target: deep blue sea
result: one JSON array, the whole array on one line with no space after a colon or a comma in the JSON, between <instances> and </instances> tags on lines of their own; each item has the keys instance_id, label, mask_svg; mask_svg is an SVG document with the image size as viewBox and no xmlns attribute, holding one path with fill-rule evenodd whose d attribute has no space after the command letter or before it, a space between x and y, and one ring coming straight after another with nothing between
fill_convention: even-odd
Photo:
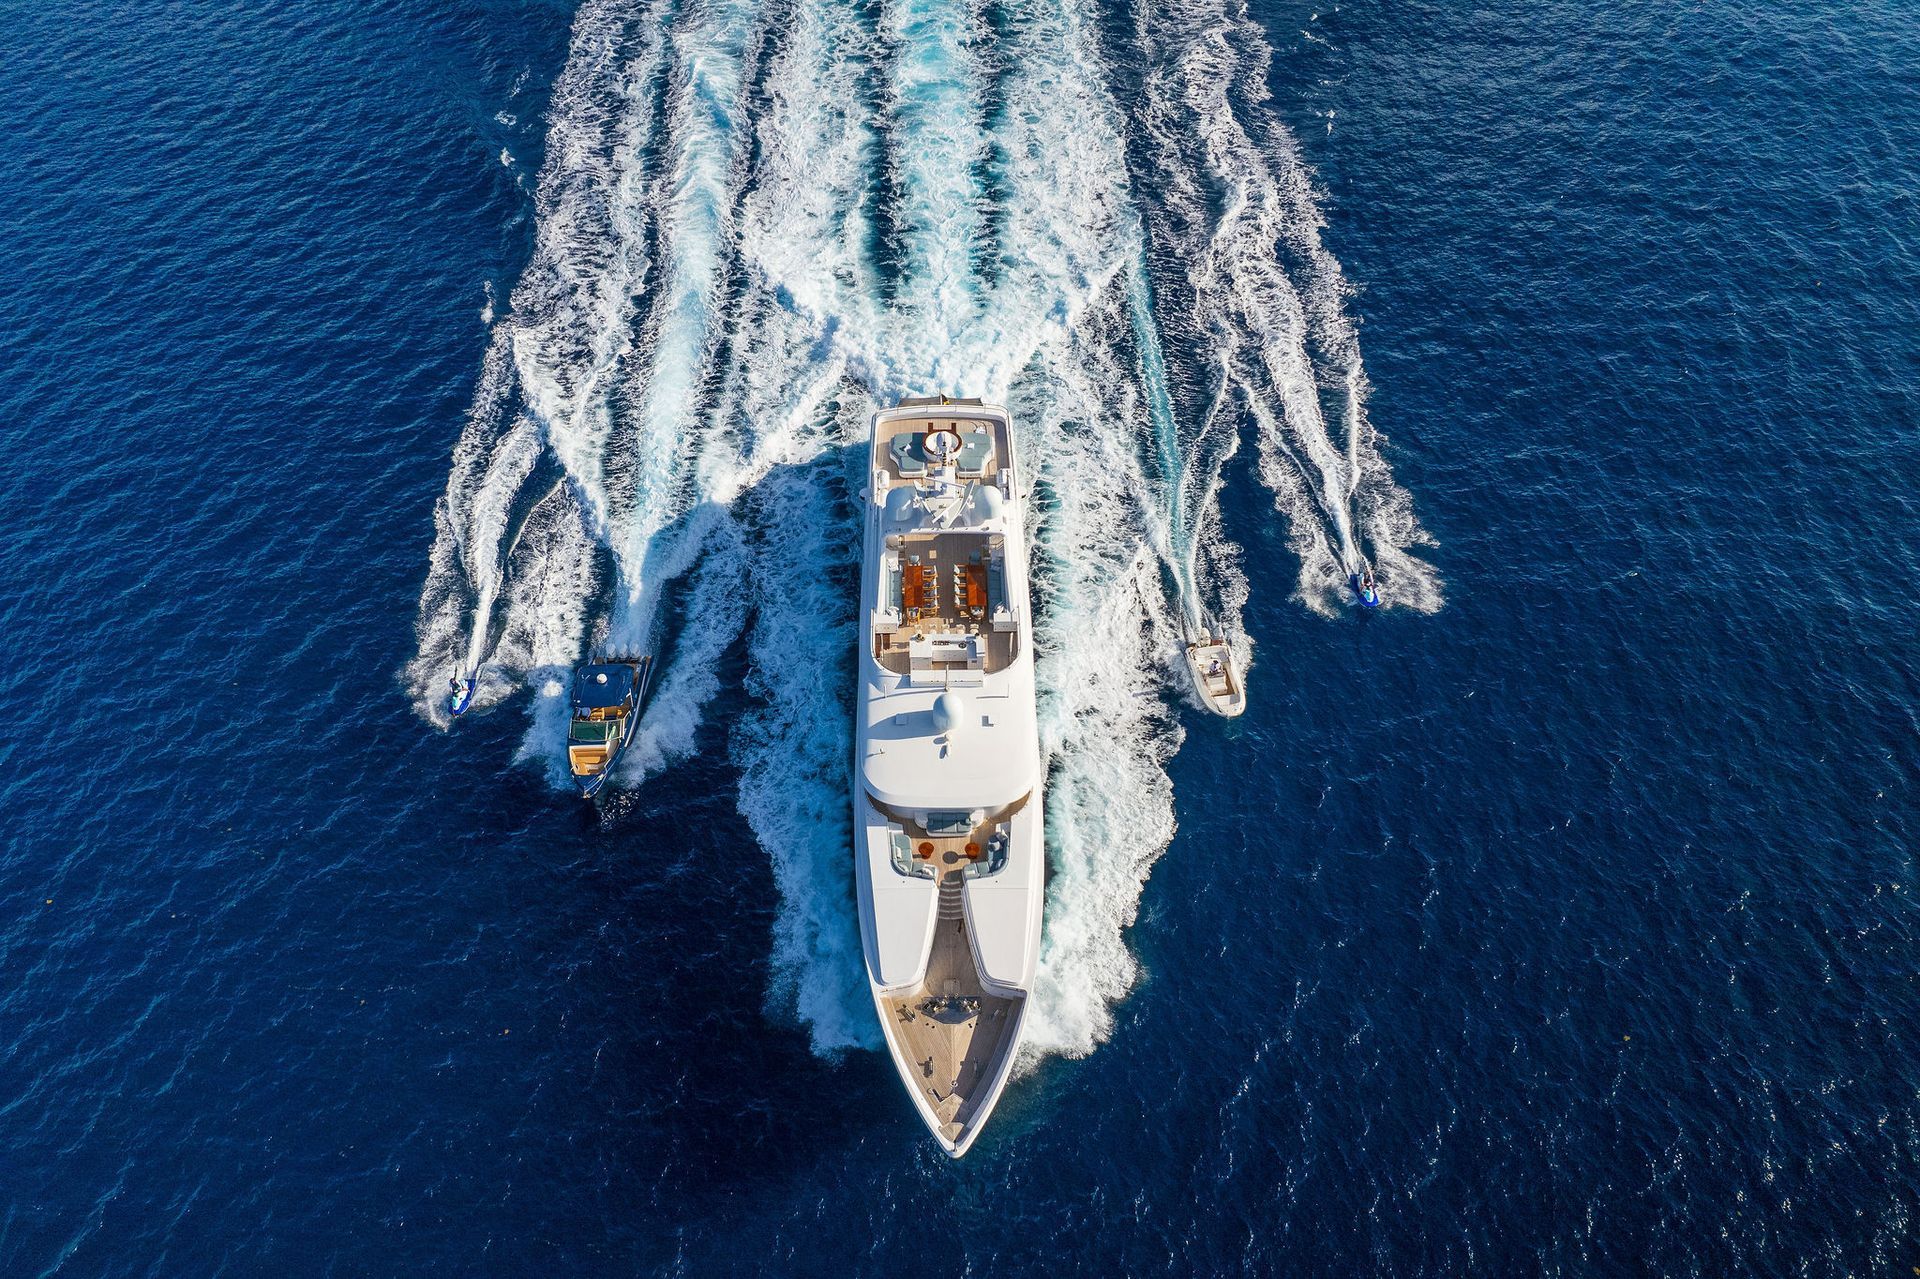
<instances>
[{"instance_id":1,"label":"deep blue sea","mask_svg":"<svg viewBox=\"0 0 1920 1279\"><path fill-rule=\"evenodd\" d=\"M1911 5L1294 3L943 5L927 0L640 0L116 5L80 0L0 11L15 146L0 224L0 450L9 468L0 574L0 1275L23 1276L797 1274L1870 1275L1920 1268L1920 643L1920 16ZM846 856L857 440L874 405L912 389L991 393L1014 407L1032 465L1051 878L1034 1050L971 1155L948 1161L913 1116L865 1007ZM555 780L559 680L594 644L645 640L666 671L633 765L597 807ZM1182 618L1209 617L1250 661L1251 711L1230 724L1194 706L1176 676ZM1357 554L1378 565L1386 608L1358 610L1340 580ZM481 706L450 726L438 690L477 663Z\"/></svg>"}]
</instances>

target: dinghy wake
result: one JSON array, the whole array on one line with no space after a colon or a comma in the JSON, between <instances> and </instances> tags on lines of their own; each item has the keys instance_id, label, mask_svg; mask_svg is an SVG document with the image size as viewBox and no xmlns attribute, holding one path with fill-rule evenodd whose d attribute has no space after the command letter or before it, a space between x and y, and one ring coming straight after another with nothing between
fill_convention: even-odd
<instances>
[{"instance_id":1,"label":"dinghy wake","mask_svg":"<svg viewBox=\"0 0 1920 1279\"><path fill-rule=\"evenodd\" d=\"M1351 598L1348 580L1370 565L1379 579L1383 602L1433 613L1443 602L1438 576L1411 549L1432 543L1412 514L1411 497L1394 482L1366 410L1368 387L1344 274L1322 242L1319 198L1297 143L1272 114L1266 84L1271 54L1262 30L1237 5L1136 5L1136 56L1146 68L1140 121L1155 171L1179 176L1146 189L1149 220L1182 267L1182 280L1169 281L1199 338L1213 386L1234 396L1251 420L1261 478L1288 524L1290 545L1300 564L1295 594L1310 608L1330 615Z\"/></svg>"}]
</instances>

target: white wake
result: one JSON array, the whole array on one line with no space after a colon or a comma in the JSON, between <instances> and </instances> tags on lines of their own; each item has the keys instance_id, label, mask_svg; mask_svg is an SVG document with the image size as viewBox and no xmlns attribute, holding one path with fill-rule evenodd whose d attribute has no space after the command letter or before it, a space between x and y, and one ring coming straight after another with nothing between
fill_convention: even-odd
<instances>
[{"instance_id":1,"label":"white wake","mask_svg":"<svg viewBox=\"0 0 1920 1279\"><path fill-rule=\"evenodd\" d=\"M1249 87L1267 55L1253 24L1219 12L1138 12L1134 54L1149 62L1145 100L1120 102L1094 22L1066 0L1001 10L932 0L642 3L590 0L577 17L568 64L556 86L532 260L503 309L440 504L408 682L421 714L443 724L448 675L478 670L480 710L531 691L522 755L564 785L565 680L595 647L647 648L663 657L658 686L617 784L633 787L710 740L724 653L745 646L744 708L729 727L740 809L765 853L779 900L769 1015L802 1024L821 1053L877 1044L847 873L860 451L870 413L904 393L976 394L1011 406L1028 475L1051 878L1032 1040L1035 1054L1092 1052L1138 972L1126 940L1146 878L1175 833L1167 762L1181 744L1179 651L1195 627L1218 627L1249 657L1241 618L1251 587L1223 527L1218 495L1245 426L1302 562L1298 594L1319 609L1339 600L1337 568L1360 552L1374 557L1392 602L1438 607L1438 583L1406 548L1422 540L1365 416L1365 379L1337 265L1318 247L1318 211L1304 165ZM1126 140L1138 131L1163 182L1135 191Z\"/></svg>"}]
</instances>

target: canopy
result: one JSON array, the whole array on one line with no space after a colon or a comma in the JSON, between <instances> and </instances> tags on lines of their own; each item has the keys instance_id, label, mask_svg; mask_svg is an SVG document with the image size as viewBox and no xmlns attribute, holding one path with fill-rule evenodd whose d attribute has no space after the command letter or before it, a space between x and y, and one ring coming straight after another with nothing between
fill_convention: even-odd
<instances>
[{"instance_id":1,"label":"canopy","mask_svg":"<svg viewBox=\"0 0 1920 1279\"><path fill-rule=\"evenodd\" d=\"M635 686L635 674L632 667L622 664L598 664L581 667L577 670L573 688L572 701L575 711L614 707L623 704L632 693Z\"/></svg>"}]
</instances>

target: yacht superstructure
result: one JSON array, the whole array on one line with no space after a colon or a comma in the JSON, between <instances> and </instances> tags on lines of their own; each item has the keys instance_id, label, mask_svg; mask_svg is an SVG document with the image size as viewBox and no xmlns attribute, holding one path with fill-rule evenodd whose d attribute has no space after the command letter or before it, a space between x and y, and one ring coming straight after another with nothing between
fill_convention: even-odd
<instances>
[{"instance_id":1,"label":"yacht superstructure","mask_svg":"<svg viewBox=\"0 0 1920 1279\"><path fill-rule=\"evenodd\" d=\"M978 400L906 399L873 419L865 520L854 806L856 880L863 948L874 1001L893 1059L918 1112L950 1155L968 1150L1002 1092L1022 1036L1039 951L1044 885L1042 789L1023 517L1008 412Z\"/></svg>"}]
</instances>

